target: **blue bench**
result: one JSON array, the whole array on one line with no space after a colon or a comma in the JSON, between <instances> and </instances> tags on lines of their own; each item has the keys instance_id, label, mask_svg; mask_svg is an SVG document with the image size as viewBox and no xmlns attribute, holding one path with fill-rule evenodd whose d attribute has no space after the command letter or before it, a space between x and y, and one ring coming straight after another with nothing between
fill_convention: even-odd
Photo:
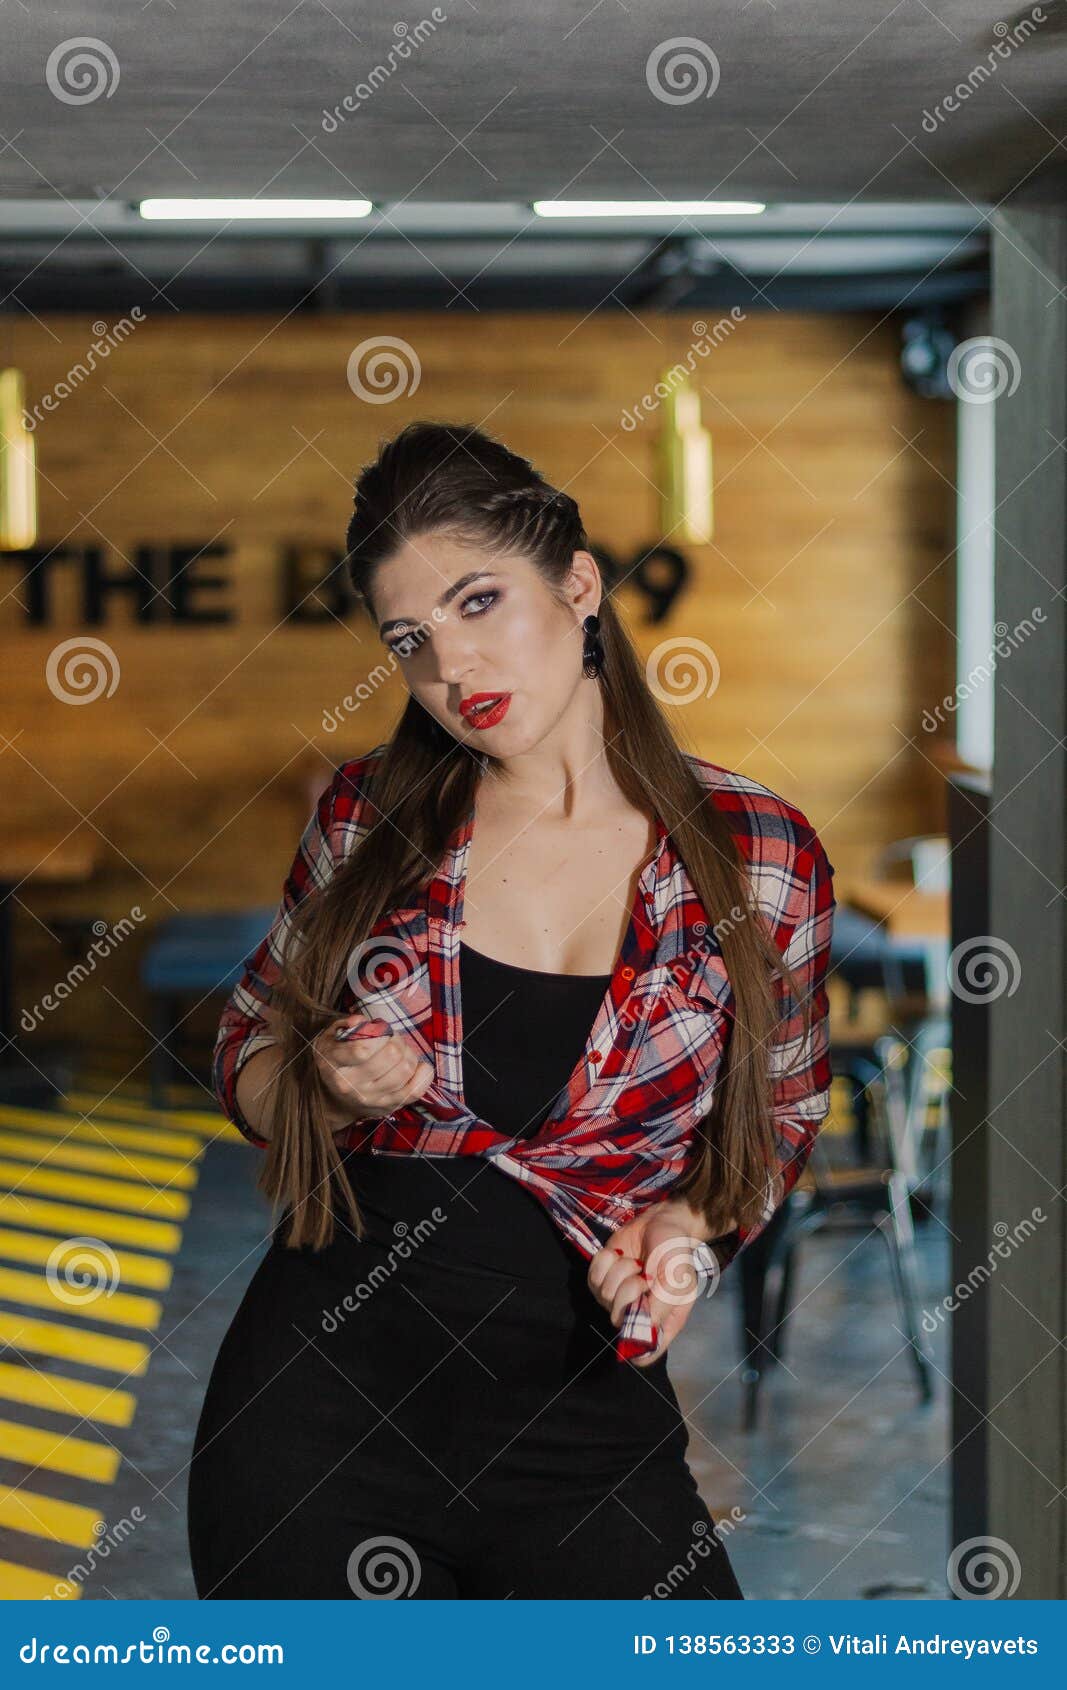
<instances>
[{"instance_id":1,"label":"blue bench","mask_svg":"<svg viewBox=\"0 0 1067 1690\"><path fill-rule=\"evenodd\" d=\"M141 981L149 997L151 1027L155 1041L150 1060L151 1101L154 1107L165 1107L168 1083L175 1077L178 1066L176 1032L183 1017L182 1002L192 996L199 1002L210 996L228 996L244 971L246 959L254 952L269 929L276 911L271 907L175 916L159 924L141 959Z\"/></svg>"}]
</instances>

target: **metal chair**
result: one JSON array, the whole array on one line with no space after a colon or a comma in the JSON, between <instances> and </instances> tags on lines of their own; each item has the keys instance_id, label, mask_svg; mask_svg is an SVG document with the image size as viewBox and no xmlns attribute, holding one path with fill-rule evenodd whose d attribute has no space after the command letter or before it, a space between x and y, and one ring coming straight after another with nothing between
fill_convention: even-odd
<instances>
[{"instance_id":1,"label":"metal chair","mask_svg":"<svg viewBox=\"0 0 1067 1690\"><path fill-rule=\"evenodd\" d=\"M919 941L893 940L881 924L844 901L835 910L830 971L847 996L846 1025L857 1020L861 990L883 991L892 1030L864 1043L835 1042L830 1049L832 1072L851 1092L853 1164L834 1167L820 1136L803 1177L768 1225L737 1258L741 1288L742 1382L746 1431L755 1426L762 1376L781 1359L793 1298L798 1244L806 1235L843 1224L877 1228L886 1245L900 1315L923 1403L932 1399L932 1372L920 1323L915 1268L915 1213L943 1202L947 1180L947 1102L950 1090L949 1018L940 1012L904 1018L910 984L927 981L927 952ZM917 835L897 841L882 852L875 870L880 874L900 860L910 862L913 879L933 887L949 873L941 835Z\"/></svg>"},{"instance_id":2,"label":"metal chair","mask_svg":"<svg viewBox=\"0 0 1067 1690\"><path fill-rule=\"evenodd\" d=\"M915 1257L913 1200L920 1195L929 1202L930 1175L937 1164L918 1100L925 1102L925 1086L918 1072L925 1067L922 1051L936 1047L938 1028L920 1029L918 1051L894 1033L875 1041L876 1061L852 1051L832 1053L834 1074L868 1093L870 1130L868 1154L853 1166L833 1166L818 1139L802 1179L758 1238L740 1256L744 1359L742 1370L744 1429L753 1430L757 1421L759 1391L767 1371L783 1361L788 1321L793 1308L798 1247L805 1237L827 1230L874 1228L885 1244L901 1323L922 1402L933 1398L933 1370L921 1324Z\"/></svg>"},{"instance_id":3,"label":"metal chair","mask_svg":"<svg viewBox=\"0 0 1067 1690\"><path fill-rule=\"evenodd\" d=\"M831 1048L831 1070L850 1092L854 1161L848 1166L833 1166L822 1137L817 1140L803 1178L761 1234L739 1256L742 1340L743 1425L749 1431L756 1425L760 1387L765 1373L783 1359L786 1326L793 1304L797 1249L803 1236L843 1225L876 1228L886 1245L895 1293L922 1401L929 1401L933 1393L931 1366L919 1319L914 1252L914 1208L935 1207L943 1194L950 1064L948 1019L940 1015L919 1017L865 1043L834 1043ZM855 1019L855 1001L860 989L881 987L891 1007L904 1001L904 962L924 967L921 949L912 957L890 943L879 924L845 904L836 911L830 971L849 992L849 1020Z\"/></svg>"}]
</instances>

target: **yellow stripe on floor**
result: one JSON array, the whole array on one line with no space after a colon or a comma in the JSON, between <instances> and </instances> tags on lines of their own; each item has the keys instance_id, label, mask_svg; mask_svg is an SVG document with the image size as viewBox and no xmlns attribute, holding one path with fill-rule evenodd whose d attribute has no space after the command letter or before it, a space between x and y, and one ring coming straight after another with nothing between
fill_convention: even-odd
<instances>
[{"instance_id":1,"label":"yellow stripe on floor","mask_svg":"<svg viewBox=\"0 0 1067 1690\"><path fill-rule=\"evenodd\" d=\"M0 1353L0 1401L105 1426L129 1427L137 1407L134 1392L61 1376L47 1370L55 1360L122 1375L123 1381L147 1374L152 1345L98 1328L126 1328L148 1337L162 1323L163 1302L138 1290L168 1290L185 1219L208 1141L242 1136L219 1115L203 1111L161 1112L127 1101L78 1093L52 1111L0 1105ZM91 1485L112 1485L121 1466L121 1453L106 1440L15 1421L0 1413L0 1462L12 1463L29 1481L37 1471L58 1473ZM43 1495L22 1485L0 1486L0 1531L9 1555L15 1533L89 1549L104 1524L98 1509ZM19 1562L0 1558L0 1599L79 1595L77 1587ZM38 1309L56 1318L44 1319L25 1311Z\"/></svg>"},{"instance_id":2,"label":"yellow stripe on floor","mask_svg":"<svg viewBox=\"0 0 1067 1690\"><path fill-rule=\"evenodd\" d=\"M48 1598L74 1600L80 1597L80 1589L64 1579L56 1579L35 1569L16 1565L0 1559L0 1600L43 1600Z\"/></svg>"},{"instance_id":3,"label":"yellow stripe on floor","mask_svg":"<svg viewBox=\"0 0 1067 1690\"><path fill-rule=\"evenodd\" d=\"M219 1111L206 1109L178 1109L168 1113L178 1125L197 1131L212 1139L220 1129L230 1129L231 1123Z\"/></svg>"},{"instance_id":4,"label":"yellow stripe on floor","mask_svg":"<svg viewBox=\"0 0 1067 1690\"><path fill-rule=\"evenodd\" d=\"M54 1541L90 1549L98 1540L100 1528L104 1523L97 1509L62 1501L23 1489L0 1491L0 1525Z\"/></svg>"},{"instance_id":5,"label":"yellow stripe on floor","mask_svg":"<svg viewBox=\"0 0 1067 1690\"><path fill-rule=\"evenodd\" d=\"M103 1179L31 1167L0 1159L0 1185L20 1191L37 1192L100 1205L105 1208L129 1209L139 1214L166 1216L183 1220L188 1213L188 1199L179 1192L153 1191L149 1187L117 1180Z\"/></svg>"},{"instance_id":6,"label":"yellow stripe on floor","mask_svg":"<svg viewBox=\"0 0 1067 1690\"><path fill-rule=\"evenodd\" d=\"M155 1330L162 1317L162 1306L158 1301L114 1289L108 1294L106 1284L90 1285L65 1283L60 1267L54 1279L0 1266L0 1297L7 1301L46 1309L55 1314L84 1318L101 1323ZM72 1252L69 1258L72 1272L76 1271L76 1258Z\"/></svg>"},{"instance_id":7,"label":"yellow stripe on floor","mask_svg":"<svg viewBox=\"0 0 1067 1690\"><path fill-rule=\"evenodd\" d=\"M142 1376L146 1371L151 1352L148 1346L129 1340L91 1332L6 1311L0 1309L0 1342L16 1350L27 1350L127 1375Z\"/></svg>"},{"instance_id":8,"label":"yellow stripe on floor","mask_svg":"<svg viewBox=\"0 0 1067 1690\"><path fill-rule=\"evenodd\" d=\"M0 1129L0 1154L35 1163L47 1162L49 1166L65 1167L130 1179L141 1179L158 1187L177 1186L189 1189L197 1183L196 1167L171 1157L152 1155L133 1155L121 1150L91 1147L71 1142L56 1141L26 1132L6 1132Z\"/></svg>"},{"instance_id":9,"label":"yellow stripe on floor","mask_svg":"<svg viewBox=\"0 0 1067 1690\"><path fill-rule=\"evenodd\" d=\"M0 1225L0 1260L26 1262L45 1266L56 1252L69 1250L71 1239L17 1231ZM119 1251L113 1253L119 1281L124 1286L163 1291L169 1288L173 1275L172 1264L164 1258Z\"/></svg>"},{"instance_id":10,"label":"yellow stripe on floor","mask_svg":"<svg viewBox=\"0 0 1067 1690\"><path fill-rule=\"evenodd\" d=\"M30 1407L36 1407L82 1419L94 1420L102 1424L124 1427L132 1423L136 1405L134 1394L120 1388L91 1384L52 1373L46 1374L28 1366L0 1362L0 1399Z\"/></svg>"},{"instance_id":11,"label":"yellow stripe on floor","mask_svg":"<svg viewBox=\"0 0 1067 1690\"><path fill-rule=\"evenodd\" d=\"M120 1074L112 1072L96 1074L90 1072L80 1073L77 1082L79 1091L92 1093L100 1097L116 1095L128 1102L149 1106L152 1102L151 1089L147 1082L132 1078L131 1072ZM206 1093L205 1086L188 1081L172 1081L165 1086L166 1103L161 1107L195 1109L203 1106Z\"/></svg>"},{"instance_id":12,"label":"yellow stripe on floor","mask_svg":"<svg viewBox=\"0 0 1067 1690\"><path fill-rule=\"evenodd\" d=\"M18 1193L0 1192L0 1221L62 1232L64 1236L87 1235L109 1242L133 1244L145 1249L174 1253L180 1247L181 1231L176 1225L93 1209L35 1199Z\"/></svg>"},{"instance_id":13,"label":"yellow stripe on floor","mask_svg":"<svg viewBox=\"0 0 1067 1690\"><path fill-rule=\"evenodd\" d=\"M0 1418L0 1457L38 1468L42 1468L97 1482L110 1483L115 1479L121 1459L120 1452L112 1446L69 1434L46 1431Z\"/></svg>"},{"instance_id":14,"label":"yellow stripe on floor","mask_svg":"<svg viewBox=\"0 0 1067 1690\"><path fill-rule=\"evenodd\" d=\"M219 1113L206 1110L158 1110L133 1102L127 1102L116 1096L104 1098L81 1092L73 1092L56 1100L59 1107L95 1119L108 1118L158 1124L164 1128L169 1125L198 1132L209 1138L231 1133L243 1142L247 1142L235 1127Z\"/></svg>"},{"instance_id":15,"label":"yellow stripe on floor","mask_svg":"<svg viewBox=\"0 0 1067 1690\"><path fill-rule=\"evenodd\" d=\"M0 1104L0 1128L27 1128L40 1135L87 1140L117 1148L196 1160L203 1154L204 1142L200 1136L159 1127L140 1129L110 1121L104 1116L85 1120L75 1115Z\"/></svg>"}]
</instances>

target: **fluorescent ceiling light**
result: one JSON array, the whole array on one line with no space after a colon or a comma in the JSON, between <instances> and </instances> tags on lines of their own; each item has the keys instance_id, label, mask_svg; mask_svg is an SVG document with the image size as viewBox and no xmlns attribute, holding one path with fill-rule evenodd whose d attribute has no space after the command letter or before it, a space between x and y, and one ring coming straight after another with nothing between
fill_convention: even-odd
<instances>
[{"instance_id":1,"label":"fluorescent ceiling light","mask_svg":"<svg viewBox=\"0 0 1067 1690\"><path fill-rule=\"evenodd\" d=\"M695 201L617 201L537 200L532 203L536 215L547 217L653 217L664 218L749 215L762 213L766 208L762 202Z\"/></svg>"},{"instance_id":2,"label":"fluorescent ceiling light","mask_svg":"<svg viewBox=\"0 0 1067 1690\"><path fill-rule=\"evenodd\" d=\"M369 200L297 199L215 199L205 198L183 199L149 198L138 203L140 217L151 220L236 219L261 220L296 220L350 219L365 217L374 207Z\"/></svg>"}]
</instances>

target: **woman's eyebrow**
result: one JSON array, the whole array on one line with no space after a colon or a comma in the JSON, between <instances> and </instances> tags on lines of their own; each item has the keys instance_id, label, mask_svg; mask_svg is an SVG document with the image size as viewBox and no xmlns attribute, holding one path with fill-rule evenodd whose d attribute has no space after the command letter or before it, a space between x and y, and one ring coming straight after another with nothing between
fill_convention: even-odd
<instances>
[{"instance_id":1,"label":"woman's eyebrow","mask_svg":"<svg viewBox=\"0 0 1067 1690\"><path fill-rule=\"evenodd\" d=\"M470 572L460 578L446 589L438 601L438 607L444 607L469 584L493 573L484 569ZM409 617L397 617L382 623L379 628L380 637L384 637L386 633L399 626L417 626L417 620Z\"/></svg>"}]
</instances>

